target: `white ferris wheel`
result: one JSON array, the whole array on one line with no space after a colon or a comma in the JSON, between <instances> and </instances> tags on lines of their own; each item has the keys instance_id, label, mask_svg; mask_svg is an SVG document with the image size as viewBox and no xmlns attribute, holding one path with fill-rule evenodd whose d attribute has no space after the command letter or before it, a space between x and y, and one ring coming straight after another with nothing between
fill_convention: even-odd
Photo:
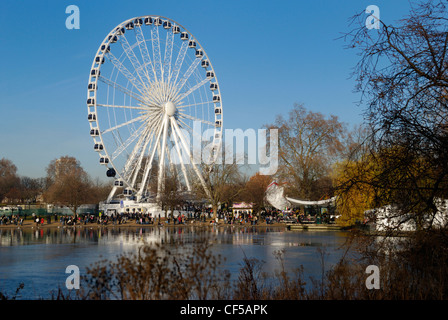
<instances>
[{"instance_id":1,"label":"white ferris wheel","mask_svg":"<svg viewBox=\"0 0 448 320\"><path fill-rule=\"evenodd\" d=\"M218 155L218 151L221 146L223 114L221 96L217 78L211 62L203 48L191 33L178 23L165 17L149 15L129 19L116 26L104 39L95 55L90 72L87 95L88 118L94 149L99 155L99 163L107 167L107 176L115 178L114 186L106 202L109 202L118 190L123 190L123 196L131 197L140 202L153 200L163 191L166 175L175 175L185 191L191 191L193 181L200 181L207 192L200 165L193 158L191 139L201 139L201 133L207 131L212 134L209 146L209 161L213 162ZM198 126L202 132L197 133Z\"/></svg>"}]
</instances>

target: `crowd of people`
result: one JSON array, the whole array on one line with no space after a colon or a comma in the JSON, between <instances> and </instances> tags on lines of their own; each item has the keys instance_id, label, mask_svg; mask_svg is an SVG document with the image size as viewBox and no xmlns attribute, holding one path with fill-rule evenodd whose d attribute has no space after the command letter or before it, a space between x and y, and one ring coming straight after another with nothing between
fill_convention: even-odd
<instances>
[{"instance_id":1,"label":"crowd of people","mask_svg":"<svg viewBox=\"0 0 448 320\"><path fill-rule=\"evenodd\" d=\"M10 224L19 225L17 226L23 225L24 217L20 217L19 215L13 215L9 216L3 215L0 218L0 225L6 225Z\"/></svg>"},{"instance_id":2,"label":"crowd of people","mask_svg":"<svg viewBox=\"0 0 448 320\"><path fill-rule=\"evenodd\" d=\"M294 209L285 211L273 209L269 209L262 210L260 214L255 214L250 210L238 210L232 211L218 210L216 217L210 208L203 208L189 208L189 210L171 212L161 217L160 213L153 213L137 210L122 212L112 211L106 212L77 214L73 215L67 214L57 214L37 215L33 213L31 219L38 226L55 222L63 226L86 225L90 224L111 225L120 225L128 222L132 222L143 225L184 224L198 222L205 222L209 221L210 224L245 224L256 225L263 222L270 224L283 222L292 223L332 223L329 213L313 212L305 212L300 209ZM0 217L0 225L14 224L20 226L26 218L26 214L22 216L18 214L8 216L4 215Z\"/></svg>"}]
</instances>

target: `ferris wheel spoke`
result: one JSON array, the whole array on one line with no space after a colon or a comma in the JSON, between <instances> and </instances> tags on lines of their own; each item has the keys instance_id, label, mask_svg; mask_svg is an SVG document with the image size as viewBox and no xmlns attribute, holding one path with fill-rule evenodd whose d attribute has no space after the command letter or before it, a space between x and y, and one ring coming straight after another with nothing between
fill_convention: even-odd
<instances>
[{"instance_id":1,"label":"ferris wheel spoke","mask_svg":"<svg viewBox=\"0 0 448 320\"><path fill-rule=\"evenodd\" d=\"M164 79L169 79L171 72L172 57L173 47L174 37L174 33L170 31L167 32L166 40L164 57L163 68Z\"/></svg>"},{"instance_id":2,"label":"ferris wheel spoke","mask_svg":"<svg viewBox=\"0 0 448 320\"><path fill-rule=\"evenodd\" d=\"M143 68L145 69L145 73L150 83L155 82L155 80L151 82L151 78L147 67L148 66L154 71L154 70L150 55L147 47L146 40L143 33L141 26L136 26L138 27L134 28L137 42L143 61L142 69ZM154 73L154 79L156 79L156 74Z\"/></svg>"},{"instance_id":3,"label":"ferris wheel spoke","mask_svg":"<svg viewBox=\"0 0 448 320\"><path fill-rule=\"evenodd\" d=\"M146 87L140 82L138 80L114 55L110 52L109 51L106 55L106 56L122 75L125 76L128 81L143 95L144 95L146 91Z\"/></svg>"},{"instance_id":4,"label":"ferris wheel spoke","mask_svg":"<svg viewBox=\"0 0 448 320\"><path fill-rule=\"evenodd\" d=\"M190 115L183 113L179 112L179 114L181 117L189 119L195 121L201 122L201 123L209 125L213 127L215 126L215 123L202 119L194 117Z\"/></svg>"},{"instance_id":5,"label":"ferris wheel spoke","mask_svg":"<svg viewBox=\"0 0 448 320\"><path fill-rule=\"evenodd\" d=\"M193 128L184 121L181 119L179 118L177 119L179 127L186 130L192 134L194 139L195 138L199 140L197 141L201 141L202 137L200 133L196 132ZM174 121L176 121L175 119Z\"/></svg>"},{"instance_id":6,"label":"ferris wheel spoke","mask_svg":"<svg viewBox=\"0 0 448 320\"><path fill-rule=\"evenodd\" d=\"M157 81L161 81L163 80L163 76L162 65L160 48L159 31L157 26L153 26L151 30L151 36L153 52L154 69L156 76Z\"/></svg>"},{"instance_id":7,"label":"ferris wheel spoke","mask_svg":"<svg viewBox=\"0 0 448 320\"><path fill-rule=\"evenodd\" d=\"M101 134L105 134L109 132L114 131L124 126L126 126L135 122L140 121L141 121L147 117L147 116L145 113L144 115L134 118L128 121L115 126L107 129L101 132Z\"/></svg>"},{"instance_id":8,"label":"ferris wheel spoke","mask_svg":"<svg viewBox=\"0 0 448 320\"><path fill-rule=\"evenodd\" d=\"M199 64L202 59L200 58L196 58L191 64L183 76L180 80L178 84L176 84L176 88L177 92L180 92L185 84L188 80Z\"/></svg>"},{"instance_id":9,"label":"ferris wheel spoke","mask_svg":"<svg viewBox=\"0 0 448 320\"><path fill-rule=\"evenodd\" d=\"M133 143L135 139L139 136L143 136L144 135L140 135L140 131L145 131L148 129L144 127L146 123L142 123L133 133L128 139L115 150L111 157L111 159L112 161L116 159L123 151L127 149L129 145Z\"/></svg>"},{"instance_id":10,"label":"ferris wheel spoke","mask_svg":"<svg viewBox=\"0 0 448 320\"><path fill-rule=\"evenodd\" d=\"M173 73L172 72L170 79L169 77L170 83L176 83L182 65L186 55L188 48L188 41L184 41L182 44L180 49L174 66Z\"/></svg>"},{"instance_id":11,"label":"ferris wheel spoke","mask_svg":"<svg viewBox=\"0 0 448 320\"><path fill-rule=\"evenodd\" d=\"M102 76L99 76L99 80L113 88L117 89L130 97L144 104L145 104L145 98L136 92L134 92L118 84L113 81Z\"/></svg>"},{"instance_id":12,"label":"ferris wheel spoke","mask_svg":"<svg viewBox=\"0 0 448 320\"><path fill-rule=\"evenodd\" d=\"M128 41L125 35L124 33L119 39L123 49L125 52L128 59L131 63L143 87L147 90L147 86L145 84L147 79L150 83L150 79L145 76L147 75L142 75L141 72L142 72L142 68L140 63L138 59Z\"/></svg>"},{"instance_id":13,"label":"ferris wheel spoke","mask_svg":"<svg viewBox=\"0 0 448 320\"><path fill-rule=\"evenodd\" d=\"M164 95L164 91L161 82L157 82L151 87L151 91L150 97L152 102L153 100L155 104L160 104L166 101L166 97Z\"/></svg>"},{"instance_id":14,"label":"ferris wheel spoke","mask_svg":"<svg viewBox=\"0 0 448 320\"><path fill-rule=\"evenodd\" d=\"M149 108L145 106L146 107L140 106L141 107L133 106L115 105L107 104L103 104L97 103L97 106L108 108L118 108L131 109L142 110L147 111Z\"/></svg>"},{"instance_id":15,"label":"ferris wheel spoke","mask_svg":"<svg viewBox=\"0 0 448 320\"><path fill-rule=\"evenodd\" d=\"M180 105L176 108L179 110L183 110L183 109L197 106L207 104L213 103L210 101L202 101L204 102L200 102L186 105Z\"/></svg>"},{"instance_id":16,"label":"ferris wheel spoke","mask_svg":"<svg viewBox=\"0 0 448 320\"><path fill-rule=\"evenodd\" d=\"M203 80L192 87L187 91L179 95L176 100L179 101L183 100L184 99L192 93L207 83L211 81L205 77Z\"/></svg>"},{"instance_id":17,"label":"ferris wheel spoke","mask_svg":"<svg viewBox=\"0 0 448 320\"><path fill-rule=\"evenodd\" d=\"M178 122L180 123L180 127L183 129L185 129L194 134L195 134L195 133L192 127L190 127L187 123L182 120L183 119L178 118L177 121Z\"/></svg>"},{"instance_id":18,"label":"ferris wheel spoke","mask_svg":"<svg viewBox=\"0 0 448 320\"><path fill-rule=\"evenodd\" d=\"M147 113L149 114L147 115L153 115L159 113L161 109L159 106L152 106L140 105L145 108L145 111L141 111L140 113L146 112Z\"/></svg>"}]
</instances>

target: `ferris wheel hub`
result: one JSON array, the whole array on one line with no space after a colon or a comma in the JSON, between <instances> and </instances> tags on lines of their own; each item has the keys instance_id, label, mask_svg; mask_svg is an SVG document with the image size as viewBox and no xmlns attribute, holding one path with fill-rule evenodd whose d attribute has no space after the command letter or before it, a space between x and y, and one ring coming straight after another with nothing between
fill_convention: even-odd
<instances>
[{"instance_id":1,"label":"ferris wheel hub","mask_svg":"<svg viewBox=\"0 0 448 320\"><path fill-rule=\"evenodd\" d=\"M174 103L170 101L169 101L165 103L164 108L166 114L171 117L172 116L174 115L177 109Z\"/></svg>"}]
</instances>

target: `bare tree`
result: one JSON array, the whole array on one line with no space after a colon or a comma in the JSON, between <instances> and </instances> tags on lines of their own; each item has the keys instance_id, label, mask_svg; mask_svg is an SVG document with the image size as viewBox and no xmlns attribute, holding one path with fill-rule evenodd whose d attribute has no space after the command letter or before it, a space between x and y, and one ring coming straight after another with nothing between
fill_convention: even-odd
<instances>
[{"instance_id":1,"label":"bare tree","mask_svg":"<svg viewBox=\"0 0 448 320\"><path fill-rule=\"evenodd\" d=\"M32 178L24 176L25 177L20 177L20 186L21 196L22 202L26 202L33 203L37 201L37 197L41 194L43 193L45 185L45 179L43 178Z\"/></svg>"},{"instance_id":2,"label":"bare tree","mask_svg":"<svg viewBox=\"0 0 448 320\"><path fill-rule=\"evenodd\" d=\"M173 214L174 210L183 204L185 200L185 191L178 179L175 175L165 175L163 182L163 187L156 200L161 209L165 211L171 210L171 214Z\"/></svg>"},{"instance_id":3,"label":"bare tree","mask_svg":"<svg viewBox=\"0 0 448 320\"><path fill-rule=\"evenodd\" d=\"M336 116L332 115L328 118L319 113L306 110L304 106L296 103L293 108L289 113L287 120L281 115L277 116L276 120L273 124L267 125L268 130L274 128L278 129L279 139L279 168L276 177L283 181L288 182L287 189L288 196L293 196L313 200L320 198L330 192L331 181L325 178L330 174L331 164L335 162L342 154L345 149L344 140L347 130L344 124L340 122Z\"/></svg>"},{"instance_id":4,"label":"bare tree","mask_svg":"<svg viewBox=\"0 0 448 320\"><path fill-rule=\"evenodd\" d=\"M253 208L254 213L258 213L267 205L266 198L266 190L269 185L272 181L272 177L267 175L262 175L257 172L257 173L250 178L245 185L243 193L241 197L247 202L255 204Z\"/></svg>"},{"instance_id":5,"label":"bare tree","mask_svg":"<svg viewBox=\"0 0 448 320\"><path fill-rule=\"evenodd\" d=\"M423 216L429 216L430 221L437 212L436 200L440 198L444 199L448 198L448 106L447 102L448 74L447 46L448 42L448 18L445 3L441 1L412 2L410 14L392 25L380 20L379 30L368 30L364 25L365 16L361 14L352 17L356 27L346 37L349 41L348 47L356 49L361 56L353 75L357 81L357 89L361 96L360 104L366 104L365 116L372 133L369 138L370 162L375 162L376 174L363 181L374 188L378 201L392 203L400 215L413 215L413 219L422 221Z\"/></svg>"},{"instance_id":6,"label":"bare tree","mask_svg":"<svg viewBox=\"0 0 448 320\"><path fill-rule=\"evenodd\" d=\"M201 164L201 171L204 177L205 185L209 192L206 191L200 181L196 181L194 184L194 190L197 197L200 198L205 199L212 205L214 217L216 218L218 208L220 204L229 203L233 201L243 192L245 183L246 183L247 179L240 170L240 165L235 162L234 163L212 164Z\"/></svg>"},{"instance_id":7,"label":"bare tree","mask_svg":"<svg viewBox=\"0 0 448 320\"><path fill-rule=\"evenodd\" d=\"M91 179L81 166L80 162L75 157L64 156L58 159L52 160L47 168L47 182L49 186L44 195L46 202L68 206L72 212L76 213L78 208L83 204L91 203L97 200L95 198L96 192L92 185Z\"/></svg>"},{"instance_id":8,"label":"bare tree","mask_svg":"<svg viewBox=\"0 0 448 320\"><path fill-rule=\"evenodd\" d=\"M0 202L6 197L9 192L11 196L11 189L17 190L20 185L20 179L17 174L17 168L12 161L5 158L1 158L0 161Z\"/></svg>"}]
</instances>

